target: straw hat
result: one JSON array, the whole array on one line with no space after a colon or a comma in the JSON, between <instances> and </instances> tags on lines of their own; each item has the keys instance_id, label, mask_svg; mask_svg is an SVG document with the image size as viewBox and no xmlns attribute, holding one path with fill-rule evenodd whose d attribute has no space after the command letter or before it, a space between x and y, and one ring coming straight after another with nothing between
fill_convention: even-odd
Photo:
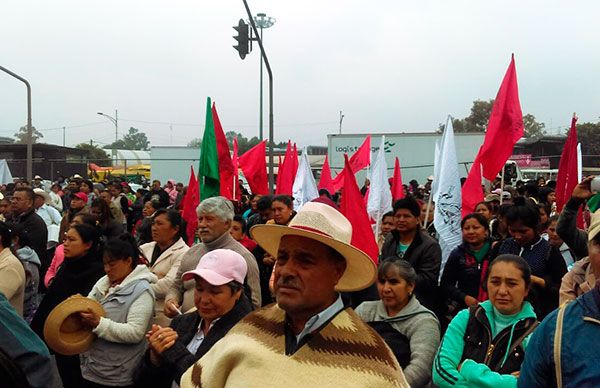
<instances>
[{"instance_id":1,"label":"straw hat","mask_svg":"<svg viewBox=\"0 0 600 388\"><path fill-rule=\"evenodd\" d=\"M257 225L251 228L251 235L263 249L276 258L282 236L292 235L308 238L319 242L330 247L342 255L346 261L346 269L336 286L336 290L345 292L362 290L372 284L376 277L376 267L374 263L366 253L350 245L352 234L352 227L349 221L338 211L332 207L322 203L314 202L307 202L298 212L287 226L271 224Z\"/></svg>"},{"instance_id":2,"label":"straw hat","mask_svg":"<svg viewBox=\"0 0 600 388\"><path fill-rule=\"evenodd\" d=\"M45 190L38 188L34 188L36 189L33 189L35 195L39 196L43 198L45 204L49 204L51 201L50 195Z\"/></svg>"},{"instance_id":3,"label":"straw hat","mask_svg":"<svg viewBox=\"0 0 600 388\"><path fill-rule=\"evenodd\" d=\"M600 210L595 211L597 212L592 213L590 225L588 229L588 241L592 241L600 231Z\"/></svg>"},{"instance_id":4,"label":"straw hat","mask_svg":"<svg viewBox=\"0 0 600 388\"><path fill-rule=\"evenodd\" d=\"M55 307L48 316L44 328L44 337L49 347L58 353L64 355L74 355L82 353L89 349L96 336L90 327L85 325L80 318L79 313L91 309L101 316L105 315L103 307L95 300L77 294L70 297Z\"/></svg>"}]
</instances>

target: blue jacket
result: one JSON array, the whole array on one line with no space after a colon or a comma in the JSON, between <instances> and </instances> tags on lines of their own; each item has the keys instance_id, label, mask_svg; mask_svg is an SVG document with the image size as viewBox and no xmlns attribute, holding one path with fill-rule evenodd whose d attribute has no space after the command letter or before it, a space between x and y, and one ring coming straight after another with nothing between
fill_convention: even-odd
<instances>
[{"instance_id":1,"label":"blue jacket","mask_svg":"<svg viewBox=\"0 0 600 388\"><path fill-rule=\"evenodd\" d=\"M577 387L600 386L600 354L598 342L600 338L600 291L599 286L582 295L565 307L563 324L561 352L562 382L563 387ZM530 340L518 381L518 387L537 387L544 388L556 386L554 353L554 337L558 310L555 310L545 318L536 330Z\"/></svg>"}]
</instances>

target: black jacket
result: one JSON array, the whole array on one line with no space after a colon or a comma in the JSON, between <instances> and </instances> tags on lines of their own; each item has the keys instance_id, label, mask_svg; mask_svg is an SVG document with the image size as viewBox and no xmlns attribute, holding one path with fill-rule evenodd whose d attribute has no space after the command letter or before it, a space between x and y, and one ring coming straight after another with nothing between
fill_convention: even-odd
<instances>
[{"instance_id":1,"label":"black jacket","mask_svg":"<svg viewBox=\"0 0 600 388\"><path fill-rule=\"evenodd\" d=\"M33 208L16 217L15 224L21 225L28 234L31 242L31 247L37 254L43 267L46 268L49 264L47 254L48 233L46 224L40 216L36 214Z\"/></svg>"},{"instance_id":2,"label":"black jacket","mask_svg":"<svg viewBox=\"0 0 600 388\"><path fill-rule=\"evenodd\" d=\"M35 314L31 323L31 328L40 338L44 339L43 332L44 325L47 318L50 313L57 305L71 296L78 293L83 296L87 296L98 279L105 275L104 269L102 261L95 252L89 252L81 257L72 259L66 258L57 273L54 279L50 285Z\"/></svg>"},{"instance_id":3,"label":"black jacket","mask_svg":"<svg viewBox=\"0 0 600 388\"><path fill-rule=\"evenodd\" d=\"M477 263L476 259L466 243L463 243L451 252L445 265L440 284L445 297L457 302L459 307L456 311L457 312L465 308L464 298L468 295L477 299L478 297L481 285L485 278L488 266L492 256L492 248L490 247L487 254L483 259L481 263Z\"/></svg>"},{"instance_id":4,"label":"black jacket","mask_svg":"<svg viewBox=\"0 0 600 388\"><path fill-rule=\"evenodd\" d=\"M536 328L539 323L535 318L526 318L516 323L513 330L512 325L504 329L493 338L491 337L492 329L486 315L484 308L478 304L469 308L469 318L464 336L464 345L461 362L467 359L487 365L493 371L502 374L510 374L514 372L519 371L525 356L525 352L521 345L522 341ZM504 360L507 349L510 349L508 357Z\"/></svg>"},{"instance_id":5,"label":"black jacket","mask_svg":"<svg viewBox=\"0 0 600 388\"><path fill-rule=\"evenodd\" d=\"M438 242L427 234L424 230L419 229L410 245L402 258L410 263L417 273L417 280L415 290L415 294L420 302L426 307L435 311L440 310L436 299L438 295L438 278L440 273L441 261L441 249ZM399 231L393 230L386 238L384 242L379 260L381 262L386 259L393 258L399 258L397 253L400 237Z\"/></svg>"},{"instance_id":6,"label":"black jacket","mask_svg":"<svg viewBox=\"0 0 600 388\"><path fill-rule=\"evenodd\" d=\"M216 321L202 342L195 354L191 354L186 347L197 332L200 321L200 316L196 311L180 315L173 319L170 325L178 334L178 338L173 346L162 353L163 365L156 367L151 363L148 350L134 374L134 385L138 387L171 388L173 380L178 382L184 372L210 350L214 344L226 335L231 328L252 311L251 303L244 303L243 296L229 312Z\"/></svg>"}]
</instances>

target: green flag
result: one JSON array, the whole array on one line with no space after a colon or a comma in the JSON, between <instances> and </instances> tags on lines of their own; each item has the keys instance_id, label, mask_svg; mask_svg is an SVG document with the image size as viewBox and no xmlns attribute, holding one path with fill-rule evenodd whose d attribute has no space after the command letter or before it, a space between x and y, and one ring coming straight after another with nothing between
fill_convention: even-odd
<instances>
[{"instance_id":1,"label":"green flag","mask_svg":"<svg viewBox=\"0 0 600 388\"><path fill-rule=\"evenodd\" d=\"M219 170L218 153L212 113L211 106L211 100L209 96L207 99L205 128L201 146L199 169L200 193L200 199L203 200L210 197L219 196L220 192Z\"/></svg>"}]
</instances>

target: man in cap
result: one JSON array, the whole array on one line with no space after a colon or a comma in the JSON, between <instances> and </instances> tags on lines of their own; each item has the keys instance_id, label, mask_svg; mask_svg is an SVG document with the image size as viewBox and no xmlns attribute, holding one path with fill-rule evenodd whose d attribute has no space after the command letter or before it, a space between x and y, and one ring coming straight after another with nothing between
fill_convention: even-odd
<instances>
[{"instance_id":1,"label":"man in cap","mask_svg":"<svg viewBox=\"0 0 600 388\"><path fill-rule=\"evenodd\" d=\"M256 241L268 252L277 258L275 273L275 292L277 303L252 313L239 323L201 359L182 376L181 387L201 386L205 387L240 386L271 386L276 382L278 386L409 387L394 356L383 340L349 308L344 307L339 292L364 289L375 281L376 267L366 254L350 245L352 230L350 222L333 207L320 203L308 202L286 226L272 224L255 226L251 232Z\"/></svg>"},{"instance_id":2,"label":"man in cap","mask_svg":"<svg viewBox=\"0 0 600 388\"><path fill-rule=\"evenodd\" d=\"M35 175L32 187L35 188L45 189L44 185L43 184L43 180L41 176L39 175Z\"/></svg>"},{"instance_id":3,"label":"man in cap","mask_svg":"<svg viewBox=\"0 0 600 388\"><path fill-rule=\"evenodd\" d=\"M82 212L83 214L88 213L88 209L87 205L88 201L88 197L85 193L81 192L74 192L72 196L69 209L62 219L60 225L59 238L62 238L67 230L74 216Z\"/></svg>"},{"instance_id":4,"label":"man in cap","mask_svg":"<svg viewBox=\"0 0 600 388\"><path fill-rule=\"evenodd\" d=\"M190 248L183 256L175 281L165 297L164 314L171 318L179 314L179 311L185 312L194 307L194 289L195 285L193 281L183 281L182 276L184 272L193 270L197 265L201 257L210 251L217 249L230 249L242 255L247 262L248 270L245 285L250 294L252 305L256 308L261 307L261 294L258 265L255 258L250 252L231 236L229 232L234 216L233 204L223 196L208 198L202 201L197 208L198 224L197 234L202 242Z\"/></svg>"}]
</instances>

